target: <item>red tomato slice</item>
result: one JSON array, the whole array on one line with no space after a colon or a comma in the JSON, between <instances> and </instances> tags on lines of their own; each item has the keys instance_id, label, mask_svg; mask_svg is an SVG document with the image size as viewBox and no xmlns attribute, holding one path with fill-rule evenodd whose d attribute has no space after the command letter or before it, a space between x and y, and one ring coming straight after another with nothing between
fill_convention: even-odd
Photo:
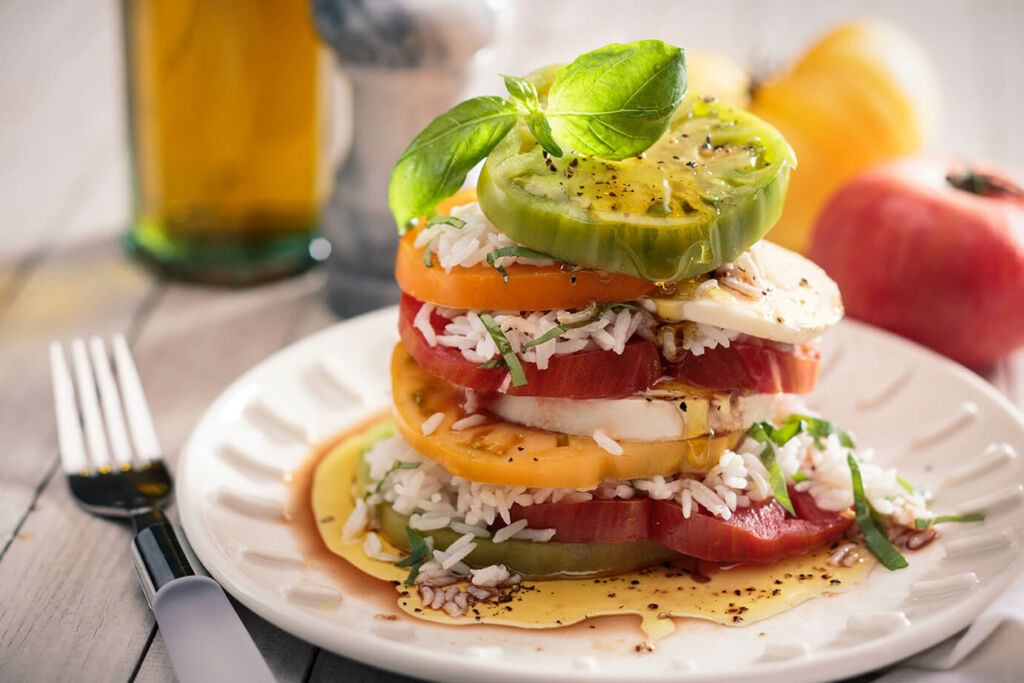
<instances>
[{"instance_id":1,"label":"red tomato slice","mask_svg":"<svg viewBox=\"0 0 1024 683\"><path fill-rule=\"evenodd\" d=\"M511 395L555 397L578 399L613 398L624 397L645 389L661 376L660 355L654 343L635 337L626 344L622 354L602 350L586 351L551 358L547 369L539 371L534 363L522 362L527 381L526 385L504 387L504 393ZM424 370L455 385L482 391L500 391L509 372L504 368L478 369L479 364L466 360L456 348L429 345L412 323L423 303L403 293L400 304L399 330L403 345ZM431 325L440 335L448 321L434 312L431 316Z\"/></svg>"},{"instance_id":2,"label":"red tomato slice","mask_svg":"<svg viewBox=\"0 0 1024 683\"><path fill-rule=\"evenodd\" d=\"M671 501L653 501L654 537L666 547L697 558L717 562L770 562L786 556L804 552L844 533L854 520L818 508L809 493L799 493L791 488L789 494L799 518L791 518L775 499L737 510L728 521L713 516L702 509L688 519L684 518L681 506Z\"/></svg>"},{"instance_id":3,"label":"red tomato slice","mask_svg":"<svg viewBox=\"0 0 1024 683\"><path fill-rule=\"evenodd\" d=\"M547 503L523 507L515 506L509 511L512 520L526 519L531 529L555 528L555 541L611 543L656 540L672 550L700 559L717 562L770 562L786 556L804 552L844 533L853 521L838 514L821 510L810 495L790 489L789 493L798 518L790 517L774 499L737 510L729 520L717 519L699 505L689 518L684 518L681 506L673 501L638 498L627 500L596 500L579 503Z\"/></svg>"},{"instance_id":4,"label":"red tomato slice","mask_svg":"<svg viewBox=\"0 0 1024 683\"><path fill-rule=\"evenodd\" d=\"M752 337L739 337L726 348L721 346L707 350L698 357L686 351L677 361L665 364L665 371L676 380L706 389L719 390L749 390L756 393L789 393L800 394L809 393L814 387L819 372L820 354L816 348L803 346L790 351L781 350L768 342Z\"/></svg>"},{"instance_id":5,"label":"red tomato slice","mask_svg":"<svg viewBox=\"0 0 1024 683\"><path fill-rule=\"evenodd\" d=\"M553 540L569 542L600 543L614 543L652 540L652 508L650 499L643 497L631 499L595 500L573 503L543 503L524 507L516 505L510 509L511 520L527 519L530 529L557 529Z\"/></svg>"}]
</instances>

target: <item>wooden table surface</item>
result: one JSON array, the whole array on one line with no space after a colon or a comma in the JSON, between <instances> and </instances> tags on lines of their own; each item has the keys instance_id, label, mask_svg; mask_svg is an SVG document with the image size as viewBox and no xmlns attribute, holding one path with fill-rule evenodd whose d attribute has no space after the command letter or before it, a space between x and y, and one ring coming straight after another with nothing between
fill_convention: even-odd
<instances>
[{"instance_id":1,"label":"wooden table surface","mask_svg":"<svg viewBox=\"0 0 1024 683\"><path fill-rule=\"evenodd\" d=\"M125 154L118 26L115 2L83 3L66 0L43 3L19 1L0 3L0 219L0 399L0 593L0 681L173 681L166 652L140 589L129 556L129 528L84 514L73 504L59 469L46 344L83 335L126 332L134 351L163 446L172 469L181 446L209 402L244 370L282 347L337 320L325 305L323 271L247 290L214 289L157 280L122 255L115 238L128 222L128 177ZM281 681L320 681L343 677L370 681L382 675L337 657L292 637L240 607L244 623ZM1024 125L1003 134L982 125L983 111L972 101L952 114L957 124L970 125L950 146L1021 165L1024 158ZM1020 4L985 2L985 24L1004 38L994 46L1003 60L984 65L956 64L956 73L992 81L991 71L1023 63L1015 31L1021 27ZM1020 356L993 369L988 378L1024 407L1024 358ZM817 8L799 29L800 40L843 15ZM992 96L1007 105L1023 98L1018 79ZM974 16L965 2L948 4L946 15L954 23ZM988 35L969 23L957 39L981 46ZM510 62L524 58L521 50L509 49ZM728 1L717 7L749 6Z\"/></svg>"}]
</instances>

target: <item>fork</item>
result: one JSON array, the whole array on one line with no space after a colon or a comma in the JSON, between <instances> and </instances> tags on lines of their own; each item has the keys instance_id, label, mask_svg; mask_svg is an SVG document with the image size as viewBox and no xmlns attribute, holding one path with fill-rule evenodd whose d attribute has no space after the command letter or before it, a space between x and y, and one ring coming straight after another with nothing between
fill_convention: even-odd
<instances>
[{"instance_id":1,"label":"fork","mask_svg":"<svg viewBox=\"0 0 1024 683\"><path fill-rule=\"evenodd\" d=\"M61 459L73 497L86 510L101 517L131 519L136 533L132 546L133 561L147 600L154 613L178 679L184 683L212 681L247 683L274 681L271 672L220 586L209 577L197 573L161 508L172 490L172 479L161 457L161 451L136 368L123 335L112 339L113 370L104 341L92 336L87 347L82 338L71 342L74 382L59 341L50 344L50 356Z\"/></svg>"}]
</instances>

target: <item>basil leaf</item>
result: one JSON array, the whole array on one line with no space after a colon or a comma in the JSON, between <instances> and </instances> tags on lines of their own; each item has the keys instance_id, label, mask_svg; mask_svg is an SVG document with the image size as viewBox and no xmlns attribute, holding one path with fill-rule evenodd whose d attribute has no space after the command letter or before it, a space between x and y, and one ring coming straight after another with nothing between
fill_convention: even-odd
<instances>
[{"instance_id":1,"label":"basil leaf","mask_svg":"<svg viewBox=\"0 0 1024 683\"><path fill-rule=\"evenodd\" d=\"M967 522L979 522L985 520L985 515L981 513L969 513L971 514L954 515L938 516L931 518L919 518L914 520L914 524L915 528L921 530L930 528L937 524L956 522L962 523Z\"/></svg>"},{"instance_id":2,"label":"basil leaf","mask_svg":"<svg viewBox=\"0 0 1024 683\"><path fill-rule=\"evenodd\" d=\"M647 40L624 44L612 44L582 55L558 73L548 93L546 114L556 139L581 153L609 159L621 159L642 153L667 131L673 113L683 99L687 86L687 80L684 51L661 41Z\"/></svg>"},{"instance_id":3,"label":"basil leaf","mask_svg":"<svg viewBox=\"0 0 1024 683\"><path fill-rule=\"evenodd\" d=\"M388 192L390 207L400 232L404 232L414 218L432 213L439 202L455 193L464 183L467 173L489 153L514 125L519 115L519 109L515 104L499 97L483 96L464 101L432 121L412 142L400 157L393 170Z\"/></svg>"},{"instance_id":4,"label":"basil leaf","mask_svg":"<svg viewBox=\"0 0 1024 683\"><path fill-rule=\"evenodd\" d=\"M495 265L496 259L511 256L517 256L525 258L531 258L555 260L551 256L520 246L511 246L496 249L486 255L486 260L488 264L496 269L502 276L504 284L507 284L509 279L507 271L501 265Z\"/></svg>"},{"instance_id":5,"label":"basil leaf","mask_svg":"<svg viewBox=\"0 0 1024 683\"><path fill-rule=\"evenodd\" d=\"M521 386L527 384L525 374L519 359L513 350L511 344L493 317L488 314L480 314L479 318L490 335L510 372L513 386Z\"/></svg>"},{"instance_id":6,"label":"basil leaf","mask_svg":"<svg viewBox=\"0 0 1024 683\"><path fill-rule=\"evenodd\" d=\"M859 466L852 453L847 453L847 459L850 470L855 504L854 508L857 522L868 548L880 561L888 569L893 570L908 567L908 562L890 542L883 531L876 525L864 490Z\"/></svg>"},{"instance_id":7,"label":"basil leaf","mask_svg":"<svg viewBox=\"0 0 1024 683\"><path fill-rule=\"evenodd\" d=\"M501 358L492 358L484 363L477 366L476 365L476 369L490 369L505 366L505 361Z\"/></svg>"},{"instance_id":8,"label":"basil leaf","mask_svg":"<svg viewBox=\"0 0 1024 683\"><path fill-rule=\"evenodd\" d=\"M533 112L540 109L540 104L537 90L535 84L528 79L512 76L502 74L505 86L508 92L516 102L521 103L528 112Z\"/></svg>"},{"instance_id":9,"label":"basil leaf","mask_svg":"<svg viewBox=\"0 0 1024 683\"><path fill-rule=\"evenodd\" d=\"M430 550L422 536L415 531L410 527L406 527L407 533L410 544L410 554L395 564L399 567L410 567L410 571L404 582L405 585L413 585L422 565L430 557Z\"/></svg>"},{"instance_id":10,"label":"basil leaf","mask_svg":"<svg viewBox=\"0 0 1024 683\"><path fill-rule=\"evenodd\" d=\"M530 115L527 121L528 128L545 151L550 155L559 158L563 156L563 151L554 138L550 123L543 112L538 111Z\"/></svg>"},{"instance_id":11,"label":"basil leaf","mask_svg":"<svg viewBox=\"0 0 1024 683\"><path fill-rule=\"evenodd\" d=\"M456 217L448 215L436 215L429 219L426 224L429 227L440 224L446 224L457 229L460 229L464 227L466 223L465 221Z\"/></svg>"},{"instance_id":12,"label":"basil leaf","mask_svg":"<svg viewBox=\"0 0 1024 683\"><path fill-rule=\"evenodd\" d=\"M770 484L774 497L785 510L793 517L797 516L790 500L785 479L775 453L773 446L772 432L774 431L770 424L762 422L755 424L747 431L747 435L759 442L765 444L759 457L769 473Z\"/></svg>"},{"instance_id":13,"label":"basil leaf","mask_svg":"<svg viewBox=\"0 0 1024 683\"><path fill-rule=\"evenodd\" d=\"M433 268L431 249L429 243L425 249L423 261L425 266L429 268Z\"/></svg>"}]
</instances>

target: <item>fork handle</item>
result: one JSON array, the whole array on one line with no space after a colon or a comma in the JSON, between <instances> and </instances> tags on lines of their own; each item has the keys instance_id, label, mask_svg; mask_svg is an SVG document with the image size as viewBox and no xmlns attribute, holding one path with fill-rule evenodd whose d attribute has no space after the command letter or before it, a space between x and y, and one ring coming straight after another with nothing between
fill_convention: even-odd
<instances>
[{"instance_id":1,"label":"fork handle","mask_svg":"<svg viewBox=\"0 0 1024 683\"><path fill-rule=\"evenodd\" d=\"M220 683L271 683L275 680L262 656L220 586L211 578L196 574L171 525L158 509L135 515L134 521L138 530L132 545L133 559L148 602L152 608L178 680L182 683L204 683L211 680Z\"/></svg>"},{"instance_id":2,"label":"fork handle","mask_svg":"<svg viewBox=\"0 0 1024 683\"><path fill-rule=\"evenodd\" d=\"M153 610L176 675L180 683L203 683L209 681L224 683L272 683L276 680L220 586L208 577L196 575L175 579L156 592L153 604Z\"/></svg>"}]
</instances>

